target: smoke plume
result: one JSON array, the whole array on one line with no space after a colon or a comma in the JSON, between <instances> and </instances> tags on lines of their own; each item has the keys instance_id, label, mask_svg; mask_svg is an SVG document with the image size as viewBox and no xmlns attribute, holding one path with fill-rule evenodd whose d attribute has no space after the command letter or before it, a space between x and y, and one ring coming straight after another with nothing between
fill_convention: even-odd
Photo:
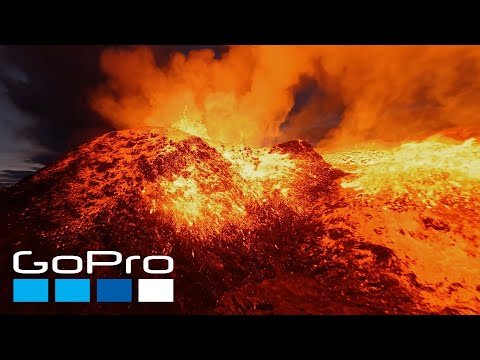
<instances>
[{"instance_id":1,"label":"smoke plume","mask_svg":"<svg viewBox=\"0 0 480 360\"><path fill-rule=\"evenodd\" d=\"M188 128L200 135L222 142L242 142L254 146L262 146L298 137L323 147L350 146L367 141L397 142L424 138L440 132L461 136L476 134L480 126L480 46L231 46L218 58L212 50L194 50L186 54L174 53L166 65L157 66L151 46L129 49L108 49L101 56L101 66L108 79L92 93L92 107L119 129L142 126L154 126Z\"/></svg>"}]
</instances>

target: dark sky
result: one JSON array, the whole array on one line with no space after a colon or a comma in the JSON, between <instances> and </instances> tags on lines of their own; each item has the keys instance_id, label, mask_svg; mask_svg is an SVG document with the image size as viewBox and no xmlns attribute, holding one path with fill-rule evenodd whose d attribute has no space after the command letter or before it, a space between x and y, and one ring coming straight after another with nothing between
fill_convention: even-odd
<instances>
[{"instance_id":1,"label":"dark sky","mask_svg":"<svg viewBox=\"0 0 480 360\"><path fill-rule=\"evenodd\" d=\"M81 46L42 46L0 46L0 184L9 184L17 181L56 159L62 154L97 136L114 129L88 107L87 94L103 80L99 65L100 54L109 45ZM182 46L153 46L158 65L165 63L172 52L179 51L186 53L192 49L205 48L213 48L219 55L226 47L208 45Z\"/></svg>"}]
</instances>

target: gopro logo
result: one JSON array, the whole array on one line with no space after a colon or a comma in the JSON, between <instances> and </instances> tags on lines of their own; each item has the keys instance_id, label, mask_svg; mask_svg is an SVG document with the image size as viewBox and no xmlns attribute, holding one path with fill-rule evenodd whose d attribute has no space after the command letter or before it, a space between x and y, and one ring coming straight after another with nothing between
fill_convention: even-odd
<instances>
[{"instance_id":1,"label":"gopro logo","mask_svg":"<svg viewBox=\"0 0 480 360\"><path fill-rule=\"evenodd\" d=\"M93 274L93 268L100 266L116 266L122 263L122 254L116 251L87 251L87 258L86 262L87 274ZM81 257L72 255L61 255L53 258L52 261L52 271L58 274L77 274L83 271L83 260ZM172 258L168 256L153 255L155 256L148 256L143 259L143 271L149 274L167 274L172 272L174 263ZM25 269L21 269L19 264L21 256L32 255L32 251L19 251L13 255L13 265L14 271L20 274L41 274L47 272L49 267L48 262L33 262L33 265L40 268L27 270ZM135 259L140 261L141 257L137 255L126 257L125 266L125 270L126 274L131 274L132 270L132 263ZM153 260L166 260L168 265L166 269L150 269L150 262ZM77 263L74 269L60 269L59 266L60 261L64 261L67 260L73 260ZM98 261L94 260L95 256L99 256L99 255L116 257L113 261Z\"/></svg>"},{"instance_id":2,"label":"gopro logo","mask_svg":"<svg viewBox=\"0 0 480 360\"><path fill-rule=\"evenodd\" d=\"M16 278L13 282L13 302L49 302L49 279L32 279ZM173 279L154 279L138 279L138 291L137 302L173 302ZM90 302L90 279L69 279L55 279L55 302ZM97 302L132 302L132 279L97 279ZM116 251L87 251L86 262L86 273L92 275L96 267L109 267L122 265L123 255ZM54 273L63 275L78 274L84 270L84 261L81 257L73 255L61 255L53 258L51 262L51 269ZM142 262L144 272L148 274L170 274L173 270L174 262L172 257L160 255L152 255L144 258ZM41 261L34 261L33 266L37 268L30 269L20 268L20 258L33 255L33 251L19 251L13 255L13 270L19 274L44 274L49 270L50 266L49 262ZM141 260L141 256L134 255L126 257L124 265L126 274L132 274L132 262ZM153 263L154 259L167 265L162 267L154 268ZM67 269L59 265L68 261L74 265Z\"/></svg>"}]
</instances>

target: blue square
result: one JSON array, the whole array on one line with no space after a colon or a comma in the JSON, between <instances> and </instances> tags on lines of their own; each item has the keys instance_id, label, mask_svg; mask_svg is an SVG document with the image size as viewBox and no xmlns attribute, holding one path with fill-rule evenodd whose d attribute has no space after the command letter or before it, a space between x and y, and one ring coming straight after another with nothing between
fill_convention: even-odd
<instances>
[{"instance_id":1,"label":"blue square","mask_svg":"<svg viewBox=\"0 0 480 360\"><path fill-rule=\"evenodd\" d=\"M55 302L90 302L90 279L55 279Z\"/></svg>"},{"instance_id":2,"label":"blue square","mask_svg":"<svg viewBox=\"0 0 480 360\"><path fill-rule=\"evenodd\" d=\"M132 279L97 279L97 302L132 302Z\"/></svg>"},{"instance_id":3,"label":"blue square","mask_svg":"<svg viewBox=\"0 0 480 360\"><path fill-rule=\"evenodd\" d=\"M48 279L13 279L13 302L48 302Z\"/></svg>"}]
</instances>

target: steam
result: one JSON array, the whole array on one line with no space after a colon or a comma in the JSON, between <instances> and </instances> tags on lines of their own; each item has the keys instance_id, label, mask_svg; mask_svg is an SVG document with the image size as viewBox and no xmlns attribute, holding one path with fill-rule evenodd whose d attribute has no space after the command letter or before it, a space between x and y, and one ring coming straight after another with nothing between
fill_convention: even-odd
<instances>
[{"instance_id":1,"label":"steam","mask_svg":"<svg viewBox=\"0 0 480 360\"><path fill-rule=\"evenodd\" d=\"M218 59L212 50L192 50L188 54L174 53L166 66L157 66L151 47L139 47L131 50L108 49L101 56L101 66L108 80L96 89L92 96L92 107L117 128L148 126L177 127L180 120L184 128L186 118L211 139L223 142L242 142L254 146L262 146L299 137L322 147L335 147L350 146L367 141L386 141L395 142L425 138L442 131L451 134L476 134L480 127L480 46L232 46Z\"/></svg>"}]
</instances>

